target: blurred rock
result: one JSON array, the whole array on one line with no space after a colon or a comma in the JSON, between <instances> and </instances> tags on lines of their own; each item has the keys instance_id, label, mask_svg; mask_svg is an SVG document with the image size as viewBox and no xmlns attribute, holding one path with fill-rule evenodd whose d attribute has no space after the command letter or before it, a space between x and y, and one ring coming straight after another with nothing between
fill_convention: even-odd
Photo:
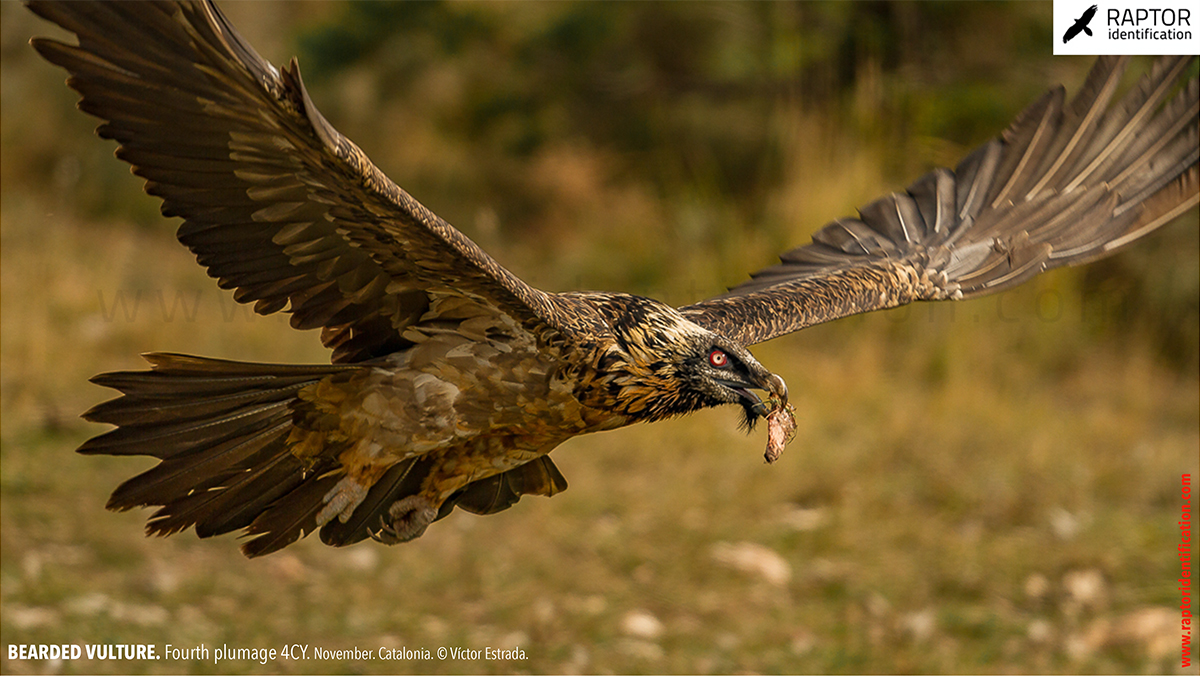
<instances>
[{"instance_id":1,"label":"blurred rock","mask_svg":"<svg viewBox=\"0 0 1200 676\"><path fill-rule=\"evenodd\" d=\"M781 515L782 523L792 529L801 532L807 532L816 530L824 526L828 520L828 511L824 508L807 508L795 507Z\"/></svg>"},{"instance_id":2,"label":"blurred rock","mask_svg":"<svg viewBox=\"0 0 1200 676\"><path fill-rule=\"evenodd\" d=\"M1081 630L1068 636L1064 647L1067 654L1074 661L1083 661L1104 648L1121 648L1142 656L1155 663L1179 651L1179 610L1163 607L1142 607L1114 619L1102 618L1094 620Z\"/></svg>"},{"instance_id":3,"label":"blurred rock","mask_svg":"<svg viewBox=\"0 0 1200 676\"><path fill-rule=\"evenodd\" d=\"M342 565L349 569L360 572L371 572L377 567L379 560L378 547L361 547L351 548L336 559Z\"/></svg>"},{"instance_id":4,"label":"blurred rock","mask_svg":"<svg viewBox=\"0 0 1200 676\"><path fill-rule=\"evenodd\" d=\"M742 639L738 634L728 631L724 631L717 634L714 641L715 645L722 650L727 651L733 651L740 647L742 643Z\"/></svg>"},{"instance_id":5,"label":"blurred rock","mask_svg":"<svg viewBox=\"0 0 1200 676\"><path fill-rule=\"evenodd\" d=\"M1036 644L1043 645L1048 643L1053 637L1053 627L1047 620L1039 618L1030 622L1026 630L1026 634L1030 641Z\"/></svg>"},{"instance_id":6,"label":"blurred rock","mask_svg":"<svg viewBox=\"0 0 1200 676\"><path fill-rule=\"evenodd\" d=\"M877 592L873 592L866 600L865 605L866 610L872 617L879 618L885 617L891 611L891 606L887 599L881 594Z\"/></svg>"},{"instance_id":7,"label":"blurred rock","mask_svg":"<svg viewBox=\"0 0 1200 676\"><path fill-rule=\"evenodd\" d=\"M516 647L526 647L529 643L529 635L522 631L518 630L504 634L500 637L497 644L500 648L508 649Z\"/></svg>"},{"instance_id":8,"label":"blurred rock","mask_svg":"<svg viewBox=\"0 0 1200 676\"><path fill-rule=\"evenodd\" d=\"M423 631L433 640L441 640L448 634L448 626L445 620L439 617L431 615L427 615L423 619L421 623Z\"/></svg>"},{"instance_id":9,"label":"blurred rock","mask_svg":"<svg viewBox=\"0 0 1200 676\"><path fill-rule=\"evenodd\" d=\"M1055 536L1064 541L1068 541L1074 538L1080 530L1081 526L1080 519L1068 511L1060 507L1055 507L1050 513L1049 518L1051 529Z\"/></svg>"},{"instance_id":10,"label":"blurred rock","mask_svg":"<svg viewBox=\"0 0 1200 676\"><path fill-rule=\"evenodd\" d=\"M59 615L54 610L44 607L31 607L12 603L6 610L5 614L9 622L16 628L20 630L34 629L59 623Z\"/></svg>"},{"instance_id":11,"label":"blurred rock","mask_svg":"<svg viewBox=\"0 0 1200 676\"><path fill-rule=\"evenodd\" d=\"M608 604L607 600L601 595L592 595L584 597L569 595L564 601L564 605L568 611L587 616L596 616L602 614L607 610Z\"/></svg>"},{"instance_id":12,"label":"blurred rock","mask_svg":"<svg viewBox=\"0 0 1200 676\"><path fill-rule=\"evenodd\" d=\"M90 617L94 616L108 609L111 604L110 598L106 595L102 593L95 592L69 599L65 602L63 607L69 614Z\"/></svg>"},{"instance_id":13,"label":"blurred rock","mask_svg":"<svg viewBox=\"0 0 1200 676\"><path fill-rule=\"evenodd\" d=\"M554 603L549 597L539 597L533 601L531 608L535 621L540 624L549 624L554 621L558 614Z\"/></svg>"},{"instance_id":14,"label":"blurred rock","mask_svg":"<svg viewBox=\"0 0 1200 676\"><path fill-rule=\"evenodd\" d=\"M655 616L647 611L638 609L628 612L621 621L621 629L623 633L640 638L654 640L660 637L664 631L664 626Z\"/></svg>"},{"instance_id":15,"label":"blurred rock","mask_svg":"<svg viewBox=\"0 0 1200 676\"><path fill-rule=\"evenodd\" d=\"M26 579L31 580L35 580L40 576L43 565L43 559L39 552L37 550L26 552L22 559L22 570Z\"/></svg>"},{"instance_id":16,"label":"blurred rock","mask_svg":"<svg viewBox=\"0 0 1200 676\"><path fill-rule=\"evenodd\" d=\"M156 605L129 604L114 602L109 608L109 615L113 620L145 627L161 626L167 623L170 618L169 612L163 607Z\"/></svg>"},{"instance_id":17,"label":"blurred rock","mask_svg":"<svg viewBox=\"0 0 1200 676\"><path fill-rule=\"evenodd\" d=\"M806 564L804 571L810 577L822 583L838 582L846 579L852 575L852 565L844 560L836 561L824 558L815 558Z\"/></svg>"},{"instance_id":18,"label":"blurred rock","mask_svg":"<svg viewBox=\"0 0 1200 676\"><path fill-rule=\"evenodd\" d=\"M711 548L711 557L717 563L746 573L757 574L773 585L784 587L790 580L792 573L791 567L784 558L772 550L760 544L749 542L730 543L726 542L718 542Z\"/></svg>"},{"instance_id":19,"label":"blurred rock","mask_svg":"<svg viewBox=\"0 0 1200 676\"><path fill-rule=\"evenodd\" d=\"M1095 654L1106 642L1109 632L1109 622L1105 619L1096 619L1083 629L1072 633L1066 637L1063 648L1068 657L1075 662L1085 661Z\"/></svg>"},{"instance_id":20,"label":"blurred rock","mask_svg":"<svg viewBox=\"0 0 1200 676\"><path fill-rule=\"evenodd\" d=\"M1039 573L1033 573L1026 578L1024 585L1024 592L1026 596L1033 600L1039 601L1045 598L1050 589L1050 582L1045 576Z\"/></svg>"},{"instance_id":21,"label":"blurred rock","mask_svg":"<svg viewBox=\"0 0 1200 676\"><path fill-rule=\"evenodd\" d=\"M1069 614L1076 609L1071 606L1083 609L1095 610L1103 606L1107 599L1106 583L1102 573L1097 569L1087 569L1068 572L1063 578L1062 585L1068 596L1064 610Z\"/></svg>"},{"instance_id":22,"label":"blurred rock","mask_svg":"<svg viewBox=\"0 0 1200 676\"><path fill-rule=\"evenodd\" d=\"M790 649L793 654L797 656L802 656L812 651L817 642L816 637L811 631L801 628L794 633L790 645Z\"/></svg>"},{"instance_id":23,"label":"blurred rock","mask_svg":"<svg viewBox=\"0 0 1200 676\"><path fill-rule=\"evenodd\" d=\"M150 580L152 587L157 594L170 594L174 592L179 588L180 582L180 571L158 559L153 559L150 563Z\"/></svg>"},{"instance_id":24,"label":"blurred rock","mask_svg":"<svg viewBox=\"0 0 1200 676\"><path fill-rule=\"evenodd\" d=\"M1180 610L1163 607L1143 607L1120 617L1112 627L1108 640L1109 644L1134 648L1142 652L1151 660L1158 661L1179 650L1180 644Z\"/></svg>"},{"instance_id":25,"label":"blurred rock","mask_svg":"<svg viewBox=\"0 0 1200 676\"><path fill-rule=\"evenodd\" d=\"M619 535L622 529L622 524L620 519L614 515L610 514L604 514L594 519L591 526L591 536L594 541L604 541L610 539Z\"/></svg>"},{"instance_id":26,"label":"blurred rock","mask_svg":"<svg viewBox=\"0 0 1200 676\"><path fill-rule=\"evenodd\" d=\"M904 614L900 621L901 628L912 638L914 642L921 643L929 640L935 632L937 627L936 614L933 609L928 608L920 611Z\"/></svg>"},{"instance_id":27,"label":"blurred rock","mask_svg":"<svg viewBox=\"0 0 1200 676\"><path fill-rule=\"evenodd\" d=\"M560 671L564 674L581 674L586 672L591 659L588 649L582 645L576 644L571 647L571 655L569 661L562 665Z\"/></svg>"},{"instance_id":28,"label":"blurred rock","mask_svg":"<svg viewBox=\"0 0 1200 676\"><path fill-rule=\"evenodd\" d=\"M291 582L298 582L304 580L308 575L308 570L304 563L296 556L288 553L283 553L275 557L271 557L268 563L274 573Z\"/></svg>"}]
</instances>

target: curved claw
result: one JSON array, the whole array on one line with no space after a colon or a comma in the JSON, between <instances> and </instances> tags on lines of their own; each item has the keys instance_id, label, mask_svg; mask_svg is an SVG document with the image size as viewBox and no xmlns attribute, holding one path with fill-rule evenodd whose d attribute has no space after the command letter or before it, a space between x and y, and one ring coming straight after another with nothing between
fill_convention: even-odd
<instances>
[{"instance_id":1,"label":"curved claw","mask_svg":"<svg viewBox=\"0 0 1200 676\"><path fill-rule=\"evenodd\" d=\"M431 501L419 495L411 495L392 504L387 514L380 516L381 528L377 531L368 530L369 537L384 544L393 545L413 540L421 536L437 516L437 510Z\"/></svg>"}]
</instances>

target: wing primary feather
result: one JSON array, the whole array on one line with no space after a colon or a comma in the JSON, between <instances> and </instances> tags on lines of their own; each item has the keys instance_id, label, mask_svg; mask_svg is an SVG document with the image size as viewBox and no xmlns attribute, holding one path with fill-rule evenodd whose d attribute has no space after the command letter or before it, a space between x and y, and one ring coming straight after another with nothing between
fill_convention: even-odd
<instances>
[{"instance_id":1,"label":"wing primary feather","mask_svg":"<svg viewBox=\"0 0 1200 676\"><path fill-rule=\"evenodd\" d=\"M1074 177L1062 190L1069 191L1076 189L1094 173L1105 162L1109 155L1119 151L1130 135L1137 133L1141 122L1154 111L1157 106L1169 92L1180 74L1186 69L1191 57L1173 57L1162 59L1156 62L1149 73L1142 77L1139 82L1118 108L1116 114L1110 117L1110 128L1116 128L1107 142L1099 147L1087 165L1077 172Z\"/></svg>"},{"instance_id":2,"label":"wing primary feather","mask_svg":"<svg viewBox=\"0 0 1200 676\"><path fill-rule=\"evenodd\" d=\"M1005 179L995 194L989 201L992 209L998 208L1010 195L1023 177L1026 167L1036 162L1050 141L1052 132L1051 128L1060 115L1065 92L1064 88L1060 86L1049 91L1038 101L1020 115L1003 136L1010 149L997 174Z\"/></svg>"},{"instance_id":3,"label":"wing primary feather","mask_svg":"<svg viewBox=\"0 0 1200 676\"><path fill-rule=\"evenodd\" d=\"M1197 90L1200 86L1200 81L1194 78L1170 105L1170 110L1163 115L1162 120L1163 124L1149 128L1138 137L1141 143L1133 145L1121 156L1122 161L1126 155L1134 155L1136 159L1124 162L1125 168L1108 182L1115 186L1122 186L1135 171L1139 170L1153 157L1190 125L1192 134L1194 138L1196 120L1200 113L1200 102L1197 95ZM1100 171L1107 173L1107 167L1101 167Z\"/></svg>"},{"instance_id":4,"label":"wing primary feather","mask_svg":"<svg viewBox=\"0 0 1200 676\"><path fill-rule=\"evenodd\" d=\"M1191 59L1167 57L1157 60L1128 93L1117 98L1117 88L1130 59L1102 58L1091 70L1079 93L1064 108L1065 88L1054 88L1023 111L1003 134L967 155L952 172L937 169L911 184L906 195L891 194L860 209L860 219L838 219L815 234L811 244L784 253L779 264L762 269L724 295L681 308L687 318L748 345L828 320L920 300L958 299L1006 290L1049 268L1092 261L1146 235L1196 204L1200 133L1195 121L1200 108L1200 87L1194 77L1181 83Z\"/></svg>"},{"instance_id":5,"label":"wing primary feather","mask_svg":"<svg viewBox=\"0 0 1200 676\"><path fill-rule=\"evenodd\" d=\"M1078 148L1085 143L1084 139L1094 132L1096 126L1117 88L1129 57L1111 57L1105 56L1098 59L1077 95L1067 107L1071 120L1063 129L1073 129L1062 148L1047 155L1050 166L1036 170L1031 177L1041 176L1025 194L1027 200L1038 194L1048 185L1054 185L1059 171Z\"/></svg>"}]
</instances>

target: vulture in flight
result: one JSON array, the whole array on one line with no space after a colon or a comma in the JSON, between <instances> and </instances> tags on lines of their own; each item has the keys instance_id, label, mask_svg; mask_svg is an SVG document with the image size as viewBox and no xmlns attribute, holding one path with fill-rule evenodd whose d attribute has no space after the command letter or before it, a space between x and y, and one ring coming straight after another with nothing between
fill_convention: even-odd
<instances>
[{"instance_id":1,"label":"vulture in flight","mask_svg":"<svg viewBox=\"0 0 1200 676\"><path fill-rule=\"evenodd\" d=\"M267 555L318 529L324 543L342 547L369 537L390 544L414 539L456 506L481 515L507 509L526 494L552 496L568 485L547 453L575 435L663 419L726 403L741 406L747 423L767 419L769 459L778 454L792 427L785 382L758 362L746 347L819 323L918 301L957 300L1009 289L1050 268L1093 261L1131 244L1198 203L1198 83L1187 75L1190 57L1159 58L1131 89L1114 100L1127 59L1100 57L1073 100L1054 88L1022 112L1005 132L967 155L953 170L941 168L837 221L724 295L679 308L625 293L548 293L529 286L389 179L315 108L294 61L280 70L259 56L210 0L57 3L32 0L31 11L77 35L78 45L35 37L33 48L69 73L68 84L82 95L78 108L103 120L97 131L163 201L162 214L183 219L177 236L222 287L263 315L286 310L295 329L317 329L332 354L328 365L259 364L162 353L147 354L150 370L101 374L94 381L121 393L83 415L117 427L82 444L81 454L152 455L162 462L116 488L108 508L156 507L146 530L165 536L192 527L201 538L244 529L246 556Z\"/></svg>"}]
</instances>

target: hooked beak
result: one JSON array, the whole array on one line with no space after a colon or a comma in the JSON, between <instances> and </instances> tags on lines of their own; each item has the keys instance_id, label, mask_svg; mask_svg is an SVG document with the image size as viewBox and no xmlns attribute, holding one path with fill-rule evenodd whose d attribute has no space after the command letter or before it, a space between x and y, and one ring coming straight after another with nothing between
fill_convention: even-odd
<instances>
[{"instance_id":1,"label":"hooked beak","mask_svg":"<svg viewBox=\"0 0 1200 676\"><path fill-rule=\"evenodd\" d=\"M752 383L737 381L717 381L740 395L746 401L743 405L747 411L757 416L764 417L773 409L785 406L788 402L788 391L785 381L779 376L775 374L768 374L768 378L763 381ZM750 390L751 388L764 390L769 393L768 401L764 401Z\"/></svg>"}]
</instances>

